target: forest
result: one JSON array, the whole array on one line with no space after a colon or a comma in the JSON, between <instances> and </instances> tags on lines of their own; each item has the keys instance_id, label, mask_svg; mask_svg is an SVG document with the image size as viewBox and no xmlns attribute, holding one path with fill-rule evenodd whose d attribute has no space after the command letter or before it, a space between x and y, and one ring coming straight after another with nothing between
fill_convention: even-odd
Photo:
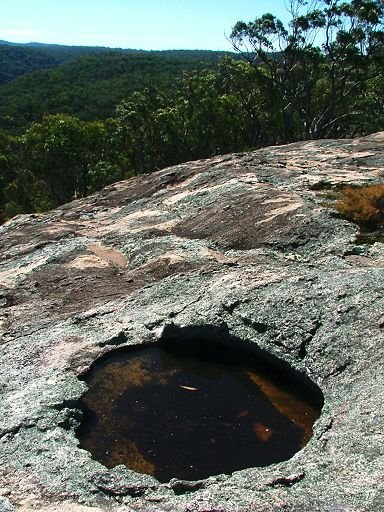
<instances>
[{"instance_id":1,"label":"forest","mask_svg":"<svg viewBox=\"0 0 384 512\"><path fill-rule=\"evenodd\" d=\"M151 52L87 47L62 47L55 45L18 45L0 41L0 223L18 214L45 211L78 197L84 197L112 182L186 161L231 152L241 152L273 144L282 144L305 139L336 138L367 134L384 129L384 6L382 0L321 0L312 5L300 0L292 0L291 19L286 25L270 13L249 22L236 22L230 36L234 52L178 51Z\"/></svg>"}]
</instances>

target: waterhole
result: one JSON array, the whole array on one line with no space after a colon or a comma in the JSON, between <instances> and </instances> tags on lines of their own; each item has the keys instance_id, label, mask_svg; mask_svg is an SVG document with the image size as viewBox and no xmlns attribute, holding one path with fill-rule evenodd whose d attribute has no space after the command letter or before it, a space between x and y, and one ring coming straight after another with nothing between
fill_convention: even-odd
<instances>
[{"instance_id":1,"label":"waterhole","mask_svg":"<svg viewBox=\"0 0 384 512\"><path fill-rule=\"evenodd\" d=\"M78 432L80 447L90 451L94 458L110 468L122 464L135 471L152 475L163 483L173 478L192 480L251 467L267 465L288 459L308 442L312 434L313 423L319 416L322 403L320 394L298 379L289 377L281 367L260 360L259 355L202 338L192 336L184 343L171 339L164 343L127 350L118 350L96 363L85 378L89 388L80 405L84 412L84 418Z\"/></svg>"}]
</instances>

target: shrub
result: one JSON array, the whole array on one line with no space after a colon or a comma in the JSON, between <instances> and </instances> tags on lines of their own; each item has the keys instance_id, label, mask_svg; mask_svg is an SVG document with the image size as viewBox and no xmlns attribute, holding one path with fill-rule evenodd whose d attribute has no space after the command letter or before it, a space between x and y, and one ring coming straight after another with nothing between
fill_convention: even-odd
<instances>
[{"instance_id":1,"label":"shrub","mask_svg":"<svg viewBox=\"0 0 384 512\"><path fill-rule=\"evenodd\" d=\"M336 208L342 216L349 220L358 224L359 226L370 229L378 229L384 227L384 184L373 185L357 187L347 187L343 190L340 198L335 204Z\"/></svg>"}]
</instances>

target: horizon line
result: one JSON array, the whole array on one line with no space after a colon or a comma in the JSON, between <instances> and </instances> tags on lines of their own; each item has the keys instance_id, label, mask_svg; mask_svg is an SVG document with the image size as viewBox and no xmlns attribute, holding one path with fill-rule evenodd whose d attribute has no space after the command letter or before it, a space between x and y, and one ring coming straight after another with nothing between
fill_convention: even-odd
<instances>
[{"instance_id":1,"label":"horizon line","mask_svg":"<svg viewBox=\"0 0 384 512\"><path fill-rule=\"evenodd\" d=\"M187 48L177 48L157 49L131 48L126 47L110 46L99 45L85 44L75 44L53 43L55 42L48 43L36 41L22 42L11 41L4 39L0 39L0 45L4 43L11 46L56 46L74 48L95 48L115 50L121 50L147 52L179 51L191 51L212 52L233 53L237 53L233 50L217 49Z\"/></svg>"}]
</instances>

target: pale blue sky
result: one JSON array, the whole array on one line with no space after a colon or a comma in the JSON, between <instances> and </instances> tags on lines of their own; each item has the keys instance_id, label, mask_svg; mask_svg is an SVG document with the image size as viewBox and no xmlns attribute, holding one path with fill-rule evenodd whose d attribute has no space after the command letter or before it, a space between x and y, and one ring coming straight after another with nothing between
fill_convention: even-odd
<instances>
[{"instance_id":1,"label":"pale blue sky","mask_svg":"<svg viewBox=\"0 0 384 512\"><path fill-rule=\"evenodd\" d=\"M3 0L1 5L0 38L7 41L24 43L33 41L59 44L101 46L154 50L171 49L196 49L229 50L231 45L226 41L225 34L229 35L233 26L238 20L249 21L266 12L270 12L284 18L286 12L284 0L89 0Z\"/></svg>"}]
</instances>

